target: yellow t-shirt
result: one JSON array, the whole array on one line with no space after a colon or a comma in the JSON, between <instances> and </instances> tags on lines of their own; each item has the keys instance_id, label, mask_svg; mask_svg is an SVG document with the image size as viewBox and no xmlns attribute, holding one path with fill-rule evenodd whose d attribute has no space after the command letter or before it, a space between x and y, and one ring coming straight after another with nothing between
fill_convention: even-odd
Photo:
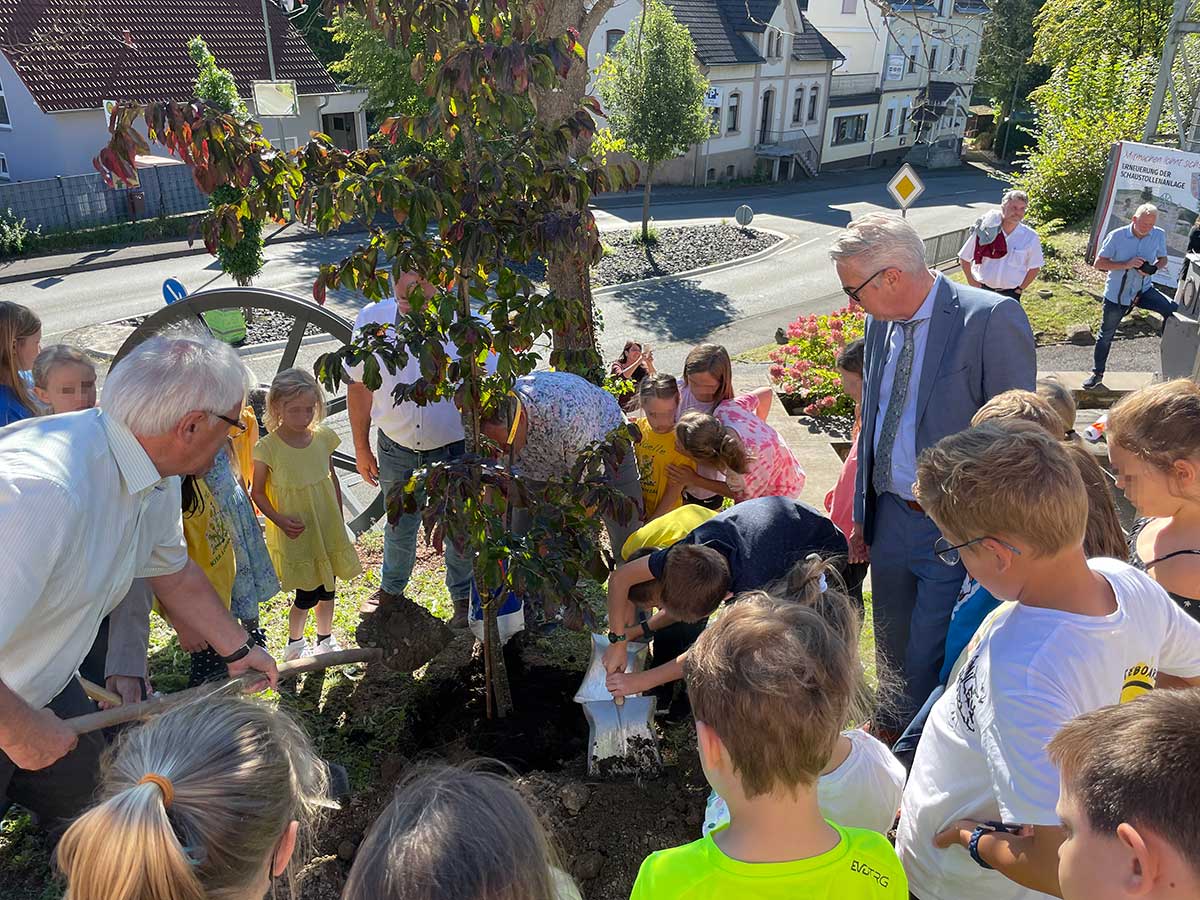
<instances>
[{"instance_id":1,"label":"yellow t-shirt","mask_svg":"<svg viewBox=\"0 0 1200 900\"><path fill-rule=\"evenodd\" d=\"M644 420L638 423L642 434L642 440L636 444L636 454L640 471L642 490L646 515L654 514L666 490L667 484L667 466L672 465L683 465L695 470L696 466L694 461L677 450L674 429L662 435L653 431ZM682 503L681 497L671 509L678 508ZM670 512L669 508L660 512Z\"/></svg>"},{"instance_id":2,"label":"yellow t-shirt","mask_svg":"<svg viewBox=\"0 0 1200 900\"><path fill-rule=\"evenodd\" d=\"M883 834L863 829L845 828L829 822L842 838L833 850L812 858L780 863L747 863L727 857L712 839L722 828L690 844L653 853L643 862L629 900L730 900L737 897L769 900L909 900L907 881L896 853Z\"/></svg>"},{"instance_id":3,"label":"yellow t-shirt","mask_svg":"<svg viewBox=\"0 0 1200 900\"><path fill-rule=\"evenodd\" d=\"M203 479L195 478L195 484L202 502L202 508L193 515L183 515L183 529L189 556L202 569L225 606L229 609L236 572L236 564L232 538L228 524Z\"/></svg>"},{"instance_id":4,"label":"yellow t-shirt","mask_svg":"<svg viewBox=\"0 0 1200 900\"><path fill-rule=\"evenodd\" d=\"M686 504L645 524L630 535L622 548L622 558L627 561L639 550L645 547L660 548L671 546L684 538L700 525L717 515L717 511L693 504Z\"/></svg>"}]
</instances>

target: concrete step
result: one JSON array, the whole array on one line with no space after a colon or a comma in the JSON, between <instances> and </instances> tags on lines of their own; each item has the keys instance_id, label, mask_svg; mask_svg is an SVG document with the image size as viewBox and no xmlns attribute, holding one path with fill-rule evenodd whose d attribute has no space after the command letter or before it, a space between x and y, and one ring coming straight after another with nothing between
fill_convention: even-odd
<instances>
[{"instance_id":1,"label":"concrete step","mask_svg":"<svg viewBox=\"0 0 1200 900\"><path fill-rule=\"evenodd\" d=\"M1092 373L1082 371L1060 371L1056 372L1039 372L1038 378L1056 380L1073 393L1079 409L1108 409L1120 398L1157 381L1157 374L1148 372L1116 372L1106 373L1103 382L1094 389L1088 390L1083 389L1083 383Z\"/></svg>"}]
</instances>

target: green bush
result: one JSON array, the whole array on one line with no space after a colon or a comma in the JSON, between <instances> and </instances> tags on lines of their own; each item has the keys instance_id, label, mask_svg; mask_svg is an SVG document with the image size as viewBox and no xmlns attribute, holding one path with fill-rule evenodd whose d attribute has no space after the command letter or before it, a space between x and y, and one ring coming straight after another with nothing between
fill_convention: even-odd
<instances>
[{"instance_id":1,"label":"green bush","mask_svg":"<svg viewBox=\"0 0 1200 900\"><path fill-rule=\"evenodd\" d=\"M27 226L25 217L18 219L9 207L4 214L0 214L0 256L7 258L20 255L26 251L32 238L36 239L40 234L40 227L31 231Z\"/></svg>"},{"instance_id":2,"label":"green bush","mask_svg":"<svg viewBox=\"0 0 1200 900\"><path fill-rule=\"evenodd\" d=\"M1081 59L1055 69L1047 83L1034 91L1030 98L1037 116L1036 139L1025 169L1015 180L1015 185L1030 195L1029 213L1035 221L1046 222L1055 219L1074 221L1089 217L1096 207L1111 146L1117 141L1138 138L1146 120L1149 98L1153 92L1158 60L1154 58L1128 59L1104 55L1090 59Z\"/></svg>"}]
</instances>

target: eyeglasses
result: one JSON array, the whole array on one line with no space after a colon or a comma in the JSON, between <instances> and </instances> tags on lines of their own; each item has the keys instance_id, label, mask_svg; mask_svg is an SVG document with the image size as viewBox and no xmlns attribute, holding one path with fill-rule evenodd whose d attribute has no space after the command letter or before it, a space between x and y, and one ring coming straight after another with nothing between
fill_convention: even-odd
<instances>
[{"instance_id":1,"label":"eyeglasses","mask_svg":"<svg viewBox=\"0 0 1200 900\"><path fill-rule=\"evenodd\" d=\"M873 274L856 288L850 288L843 285L842 288L843 292L850 298L861 305L862 302L859 296L859 292L890 267L883 268Z\"/></svg>"},{"instance_id":2,"label":"eyeglasses","mask_svg":"<svg viewBox=\"0 0 1200 900\"><path fill-rule=\"evenodd\" d=\"M1019 556L1022 552L1017 548L1005 542L990 536L984 535L957 545L950 545L948 540L944 537L939 537L934 545L934 550L940 561L947 566L957 565L961 561L960 549L990 539Z\"/></svg>"},{"instance_id":3,"label":"eyeglasses","mask_svg":"<svg viewBox=\"0 0 1200 900\"><path fill-rule=\"evenodd\" d=\"M247 428L246 423L240 420L236 420L222 414L214 412L209 413L216 417L229 425L233 429L237 429L236 435L240 435L246 432Z\"/></svg>"}]
</instances>

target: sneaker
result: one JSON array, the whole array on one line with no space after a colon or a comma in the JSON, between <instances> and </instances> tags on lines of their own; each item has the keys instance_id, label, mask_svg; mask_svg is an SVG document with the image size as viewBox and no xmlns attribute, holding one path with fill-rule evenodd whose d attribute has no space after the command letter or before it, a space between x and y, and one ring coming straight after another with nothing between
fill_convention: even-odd
<instances>
[{"instance_id":1,"label":"sneaker","mask_svg":"<svg viewBox=\"0 0 1200 900\"><path fill-rule=\"evenodd\" d=\"M339 652L343 649L332 634L330 636L318 642L312 649L312 656L318 656L329 653Z\"/></svg>"},{"instance_id":2,"label":"sneaker","mask_svg":"<svg viewBox=\"0 0 1200 900\"><path fill-rule=\"evenodd\" d=\"M284 651L284 662L291 661L304 657L312 656L312 650L305 638L294 640L289 640Z\"/></svg>"},{"instance_id":3,"label":"sneaker","mask_svg":"<svg viewBox=\"0 0 1200 900\"><path fill-rule=\"evenodd\" d=\"M1093 390L1103 382L1103 373L1098 373L1094 372L1083 382L1082 386L1084 390Z\"/></svg>"}]
</instances>

